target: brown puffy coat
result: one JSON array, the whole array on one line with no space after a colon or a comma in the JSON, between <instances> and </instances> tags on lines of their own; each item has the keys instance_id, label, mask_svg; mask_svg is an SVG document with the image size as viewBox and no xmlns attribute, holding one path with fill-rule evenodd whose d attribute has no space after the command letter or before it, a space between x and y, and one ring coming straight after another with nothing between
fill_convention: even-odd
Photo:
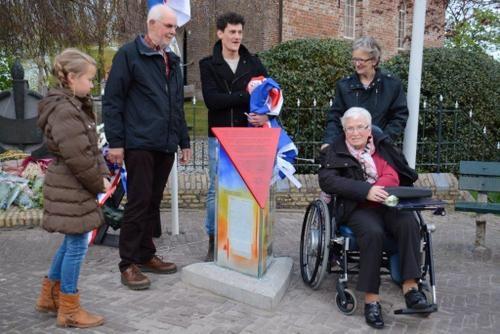
<instances>
[{"instance_id":1,"label":"brown puffy coat","mask_svg":"<svg viewBox=\"0 0 500 334\"><path fill-rule=\"evenodd\" d=\"M96 195L104 189L103 176L109 173L97 145L98 136L96 131L95 116L92 110L92 103L90 98L80 98L74 97L72 92L66 89L59 88L50 90L47 96L38 105L39 115L38 126L43 130L48 148L56 157L49 167L45 179L43 192L44 196L44 205L43 228L50 232L59 232L67 234L81 233L93 230L101 225L103 221L103 215L96 201Z\"/></svg>"}]
</instances>

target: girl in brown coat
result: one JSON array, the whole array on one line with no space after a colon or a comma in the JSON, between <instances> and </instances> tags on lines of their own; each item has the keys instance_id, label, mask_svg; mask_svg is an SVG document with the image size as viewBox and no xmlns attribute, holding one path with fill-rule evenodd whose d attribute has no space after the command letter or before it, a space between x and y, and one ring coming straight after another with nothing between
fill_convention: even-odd
<instances>
[{"instance_id":1,"label":"girl in brown coat","mask_svg":"<svg viewBox=\"0 0 500 334\"><path fill-rule=\"evenodd\" d=\"M59 232L65 235L64 240L54 257L47 277L43 280L41 292L36 304L36 309L41 312L57 312L57 325L65 327L91 327L103 324L105 318L91 314L80 307L77 285L81 265L88 248L88 232L100 226L104 220L96 201L96 195L106 190L109 184L104 177L108 173L106 165L97 146L97 138L95 119L89 94L93 86L92 81L96 72L96 62L90 56L75 49L66 49L55 58L53 73L59 83L59 87L50 90L48 94L39 104L39 116L38 125L43 130L48 148L55 157L47 172L44 185L44 205L43 228L50 232Z\"/></svg>"}]
</instances>

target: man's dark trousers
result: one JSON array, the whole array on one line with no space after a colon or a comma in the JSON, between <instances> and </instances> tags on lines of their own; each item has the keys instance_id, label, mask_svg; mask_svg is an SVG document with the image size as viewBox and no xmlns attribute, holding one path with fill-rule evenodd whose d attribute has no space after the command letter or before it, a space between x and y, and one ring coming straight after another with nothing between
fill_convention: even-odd
<instances>
[{"instance_id":1,"label":"man's dark trousers","mask_svg":"<svg viewBox=\"0 0 500 334\"><path fill-rule=\"evenodd\" d=\"M127 201L121 227L119 243L119 251L121 259L119 266L122 273L129 265L144 263L150 260L157 253L153 240L153 229L158 220L159 209L165 186L175 158L174 154L155 151L139 150L125 150L125 163L127 170Z\"/></svg>"}]
</instances>

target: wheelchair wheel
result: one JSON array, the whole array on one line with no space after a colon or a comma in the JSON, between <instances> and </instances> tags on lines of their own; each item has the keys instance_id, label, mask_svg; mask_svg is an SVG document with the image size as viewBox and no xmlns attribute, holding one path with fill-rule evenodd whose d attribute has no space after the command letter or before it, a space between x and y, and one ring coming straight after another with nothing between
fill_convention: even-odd
<instances>
[{"instance_id":1,"label":"wheelchair wheel","mask_svg":"<svg viewBox=\"0 0 500 334\"><path fill-rule=\"evenodd\" d=\"M300 261L301 275L304 283L314 289L318 289L325 274L328 265L329 257L329 247L331 231L330 220L327 204L323 201L319 199L312 202L308 207L305 214L302 227L300 249Z\"/></svg>"},{"instance_id":2,"label":"wheelchair wheel","mask_svg":"<svg viewBox=\"0 0 500 334\"><path fill-rule=\"evenodd\" d=\"M336 293L335 299L338 307L341 312L347 315L349 315L353 314L356 308L357 304L356 298L354 294L351 290L347 289L344 289L344 293L346 298L343 300L340 294Z\"/></svg>"}]
</instances>

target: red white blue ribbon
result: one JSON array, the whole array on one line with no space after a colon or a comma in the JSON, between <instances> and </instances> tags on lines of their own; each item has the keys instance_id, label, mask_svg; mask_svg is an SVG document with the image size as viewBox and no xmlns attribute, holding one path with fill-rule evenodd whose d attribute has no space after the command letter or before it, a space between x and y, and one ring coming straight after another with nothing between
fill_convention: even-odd
<instances>
[{"instance_id":1,"label":"red white blue ribbon","mask_svg":"<svg viewBox=\"0 0 500 334\"><path fill-rule=\"evenodd\" d=\"M277 157L272 182L273 183L281 179L288 178L297 188L301 188L301 183L292 175L297 171L293 165L298 154L297 148L279 122L277 116L279 116L284 100L279 84L272 79L259 76L251 79L247 87L250 94L250 112L261 115L275 116L268 121L266 126L272 128L280 128L281 130L278 145Z\"/></svg>"}]
</instances>

